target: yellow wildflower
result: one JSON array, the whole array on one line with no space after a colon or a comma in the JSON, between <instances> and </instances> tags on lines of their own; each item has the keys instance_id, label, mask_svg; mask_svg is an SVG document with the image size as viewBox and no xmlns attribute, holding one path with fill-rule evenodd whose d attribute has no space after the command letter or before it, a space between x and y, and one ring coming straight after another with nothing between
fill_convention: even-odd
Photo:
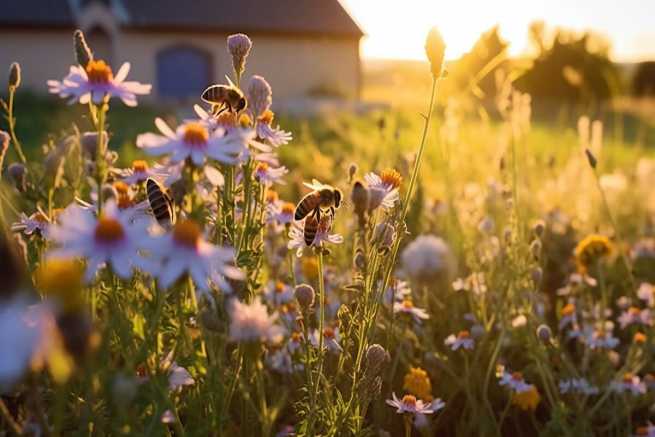
<instances>
[{"instance_id":1,"label":"yellow wildflower","mask_svg":"<svg viewBox=\"0 0 655 437\"><path fill-rule=\"evenodd\" d=\"M432 401L433 397L431 392L432 390L430 379L426 371L419 367L411 367L404 378L403 388L409 392L426 401Z\"/></svg>"}]
</instances>

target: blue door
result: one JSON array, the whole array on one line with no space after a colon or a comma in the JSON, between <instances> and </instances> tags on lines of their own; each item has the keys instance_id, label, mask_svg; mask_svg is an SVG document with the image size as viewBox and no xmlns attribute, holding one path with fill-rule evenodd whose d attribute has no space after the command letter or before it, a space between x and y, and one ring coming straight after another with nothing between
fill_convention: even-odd
<instances>
[{"instance_id":1,"label":"blue door","mask_svg":"<svg viewBox=\"0 0 655 437\"><path fill-rule=\"evenodd\" d=\"M197 48L180 46L166 49L157 54L157 87L159 96L168 98L183 99L191 97L199 97L205 88L210 84L211 70L211 57L205 52Z\"/></svg>"}]
</instances>

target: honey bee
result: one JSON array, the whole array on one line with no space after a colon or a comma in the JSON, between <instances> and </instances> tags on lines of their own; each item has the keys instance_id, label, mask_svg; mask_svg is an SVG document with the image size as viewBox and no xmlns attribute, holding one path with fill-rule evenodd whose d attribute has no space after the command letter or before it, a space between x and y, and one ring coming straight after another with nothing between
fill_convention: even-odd
<instances>
[{"instance_id":1,"label":"honey bee","mask_svg":"<svg viewBox=\"0 0 655 437\"><path fill-rule=\"evenodd\" d=\"M333 217L332 215L322 215L319 220L315 215L311 215L307 217L304 223L303 234L305 243L307 246L311 246L315 239L316 235L319 231L328 232L332 225Z\"/></svg>"},{"instance_id":2,"label":"honey bee","mask_svg":"<svg viewBox=\"0 0 655 437\"><path fill-rule=\"evenodd\" d=\"M333 218L335 210L341 205L342 196L342 192L338 189L326 184L322 184L316 180L312 180L312 184L305 183L304 185L313 190L302 198L296 207L294 215L294 220L299 221L306 217L311 213L311 216L315 218L318 224L321 220L321 213L326 211Z\"/></svg>"},{"instance_id":3,"label":"honey bee","mask_svg":"<svg viewBox=\"0 0 655 437\"><path fill-rule=\"evenodd\" d=\"M146 189L148 202L153 214L159 225L168 230L172 227L175 221L173 202L171 198L166 191L157 181L152 178L148 178L146 182Z\"/></svg>"},{"instance_id":4,"label":"honey bee","mask_svg":"<svg viewBox=\"0 0 655 437\"><path fill-rule=\"evenodd\" d=\"M247 102L243 92L226 77L229 83L228 85L213 85L208 87L202 94L201 99L205 102L212 104L212 114L216 117L226 110L237 113L245 109L247 105Z\"/></svg>"}]
</instances>

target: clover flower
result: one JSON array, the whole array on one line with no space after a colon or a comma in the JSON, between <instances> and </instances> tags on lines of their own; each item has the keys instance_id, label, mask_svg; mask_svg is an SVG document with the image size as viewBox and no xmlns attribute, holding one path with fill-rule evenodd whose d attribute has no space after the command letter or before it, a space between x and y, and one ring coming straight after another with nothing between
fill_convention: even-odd
<instances>
[{"instance_id":1,"label":"clover flower","mask_svg":"<svg viewBox=\"0 0 655 437\"><path fill-rule=\"evenodd\" d=\"M211 158L222 163L234 165L239 161L239 156L246 152L246 145L241 134L226 133L225 129L218 127L210 133L206 126L196 121L182 123L174 132L162 118L156 118L154 123L163 135L152 133L141 134L137 138L136 145L147 154L153 156L170 155L170 162L173 164L180 163L189 157L195 166L203 166L207 158Z\"/></svg>"},{"instance_id":2,"label":"clover flower","mask_svg":"<svg viewBox=\"0 0 655 437\"><path fill-rule=\"evenodd\" d=\"M474 341L469 331L467 330L463 330L456 335L452 334L447 337L444 342L445 345L450 347L454 351L460 348L471 350L474 346Z\"/></svg>"},{"instance_id":3,"label":"clover flower","mask_svg":"<svg viewBox=\"0 0 655 437\"><path fill-rule=\"evenodd\" d=\"M243 280L244 273L234 266L234 249L214 245L206 241L203 237L200 226L191 220L180 220L175 226L172 231L152 241L148 246L149 251L153 257L160 259L163 264L158 278L163 289L167 289L186 272L190 275L196 287L203 292L209 291L210 284L214 284L226 291L232 290L225 278L236 280Z\"/></svg>"},{"instance_id":4,"label":"clover flower","mask_svg":"<svg viewBox=\"0 0 655 437\"><path fill-rule=\"evenodd\" d=\"M234 342L252 342L277 343L282 340L283 332L283 328L275 323L278 317L276 313L269 315L266 307L258 298L249 304L243 303L236 299L232 299L229 304L228 311L230 317L229 334L229 339Z\"/></svg>"},{"instance_id":5,"label":"clover flower","mask_svg":"<svg viewBox=\"0 0 655 437\"><path fill-rule=\"evenodd\" d=\"M393 393L392 393L392 399L387 399L386 402L389 406L396 408L396 413L401 414L431 414L445 407L445 403L440 399L436 399L435 401L426 403L412 395L405 395L401 400Z\"/></svg>"},{"instance_id":6,"label":"clover flower","mask_svg":"<svg viewBox=\"0 0 655 437\"><path fill-rule=\"evenodd\" d=\"M48 80L49 92L56 94L63 98L68 99L71 104L77 102L84 104L92 103L101 104L104 98L119 97L125 105L133 107L137 105L136 95L150 94L151 85L132 81L125 81L130 69L130 63L123 63L115 77L110 66L102 60L90 60L86 66L71 66L69 73L62 81Z\"/></svg>"},{"instance_id":7,"label":"clover flower","mask_svg":"<svg viewBox=\"0 0 655 437\"><path fill-rule=\"evenodd\" d=\"M113 199L104 206L101 217L95 217L92 211L74 204L69 205L61 214L57 223L49 227L48 238L59 246L47 253L48 258L83 258L88 262L85 277L87 281L92 280L97 272L105 263L109 263L116 274L124 279L130 278L132 269L137 268L147 273L156 274L158 270L158 266L142 256L139 251L146 248L154 241L147 231L149 224L146 220L133 221L131 212L121 210Z\"/></svg>"},{"instance_id":8,"label":"clover flower","mask_svg":"<svg viewBox=\"0 0 655 437\"><path fill-rule=\"evenodd\" d=\"M249 108L256 120L263 115L269 110L272 103L272 91L270 86L266 80L262 77L257 75L253 75L250 80L247 93L248 97Z\"/></svg>"}]
</instances>

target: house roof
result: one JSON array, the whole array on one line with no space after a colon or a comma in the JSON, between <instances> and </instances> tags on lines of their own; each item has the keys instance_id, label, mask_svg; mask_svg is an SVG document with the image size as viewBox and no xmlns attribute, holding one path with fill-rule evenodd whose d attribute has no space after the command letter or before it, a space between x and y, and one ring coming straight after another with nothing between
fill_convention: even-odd
<instances>
[{"instance_id":1,"label":"house roof","mask_svg":"<svg viewBox=\"0 0 655 437\"><path fill-rule=\"evenodd\" d=\"M310 34L332 36L361 37L363 32L346 11L338 0L195 0L191 3L179 0L115 0L110 3L120 3L120 7L125 13L126 18L121 20L121 26L128 29L163 31L168 30L234 32L260 32L286 34ZM75 14L69 0L15 0L11 8L5 8L0 16L0 26L21 27L75 27Z\"/></svg>"}]
</instances>

